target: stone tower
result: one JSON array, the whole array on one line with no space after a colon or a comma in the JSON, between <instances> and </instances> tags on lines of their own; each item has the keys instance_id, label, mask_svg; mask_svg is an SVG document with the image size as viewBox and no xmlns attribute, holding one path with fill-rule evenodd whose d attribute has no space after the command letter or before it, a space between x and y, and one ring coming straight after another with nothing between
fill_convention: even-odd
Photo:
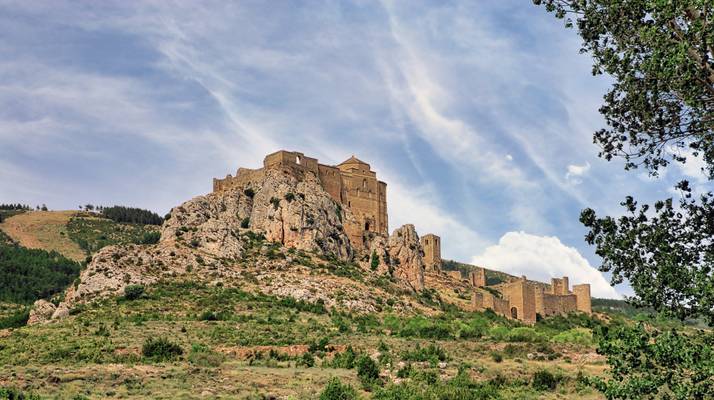
<instances>
[{"instance_id":1,"label":"stone tower","mask_svg":"<svg viewBox=\"0 0 714 400\"><path fill-rule=\"evenodd\" d=\"M573 286L573 293L576 297L576 304L577 310L588 314L592 314L591 299L591 293L590 284L581 284Z\"/></svg>"},{"instance_id":2,"label":"stone tower","mask_svg":"<svg viewBox=\"0 0 714 400\"><path fill-rule=\"evenodd\" d=\"M441 270L442 261L441 256L440 247L441 241L440 237L433 234L427 234L422 237L420 241L424 251L424 260L427 270L433 270L437 271Z\"/></svg>"}]
</instances>

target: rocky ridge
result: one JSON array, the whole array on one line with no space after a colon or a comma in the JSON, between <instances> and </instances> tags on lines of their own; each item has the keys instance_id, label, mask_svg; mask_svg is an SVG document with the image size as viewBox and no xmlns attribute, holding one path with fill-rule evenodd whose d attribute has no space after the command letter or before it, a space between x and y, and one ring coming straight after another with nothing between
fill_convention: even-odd
<instances>
[{"instance_id":1,"label":"rocky ridge","mask_svg":"<svg viewBox=\"0 0 714 400\"><path fill-rule=\"evenodd\" d=\"M155 245L109 246L96 253L76 284L66 290L63 301L56 307L51 303L40 301L35 305L31 324L67 316L74 306L103 297L121 295L126 286L135 284L148 285L167 279L198 279L230 285L252 285L264 293L313 302L319 301L330 307L341 307L360 312L376 311L375 296L391 296L387 292L363 282L388 273L405 292L422 290L424 286L424 272L423 252L413 225L404 225L387 238L378 235L367 238L369 251L361 253L352 246L345 230L345 222L355 221L351 211L340 207L321 186L315 175L294 176L275 169L267 169L253 181L243 186L194 198L172 209L161 229L161 241ZM350 278L314 273L337 269L360 277L357 282ZM331 294L338 291L352 293L338 301ZM372 259L378 256L378 268L372 269ZM407 308L417 306L407 301L402 304Z\"/></svg>"}]
</instances>

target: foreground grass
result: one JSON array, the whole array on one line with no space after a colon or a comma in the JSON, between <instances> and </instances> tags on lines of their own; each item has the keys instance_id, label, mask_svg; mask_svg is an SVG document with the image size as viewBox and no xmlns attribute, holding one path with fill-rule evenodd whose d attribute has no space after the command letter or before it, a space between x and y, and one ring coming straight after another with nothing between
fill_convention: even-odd
<instances>
[{"instance_id":1,"label":"foreground grass","mask_svg":"<svg viewBox=\"0 0 714 400\"><path fill-rule=\"evenodd\" d=\"M109 299L75 311L70 318L56 323L5 331L0 339L0 387L14 387L51 398L74 398L78 395L90 398L194 398L198 397L245 398L283 397L316 398L331 377L336 376L343 382L354 386L362 397L394 398L395 393L407 393L423 386L448 389L448 382L460 376L467 376L493 398L601 398L580 384L577 376L602 374L606 366L593 352L592 342L577 335L556 341L555 337L593 323L586 317L571 318L570 323L552 322L531 328L522 327L491 314L462 312L449 310L434 318L388 314L360 315L327 312L324 307L252 293L239 289L207 286L193 283L173 283L154 287L138 300ZM376 360L383 384L370 388L357 377L354 358L365 354ZM161 361L142 353L142 347L150 338L164 338L180 347L183 354ZM558 381L554 390L533 387L533 376L540 370L548 370Z\"/></svg>"}]
</instances>

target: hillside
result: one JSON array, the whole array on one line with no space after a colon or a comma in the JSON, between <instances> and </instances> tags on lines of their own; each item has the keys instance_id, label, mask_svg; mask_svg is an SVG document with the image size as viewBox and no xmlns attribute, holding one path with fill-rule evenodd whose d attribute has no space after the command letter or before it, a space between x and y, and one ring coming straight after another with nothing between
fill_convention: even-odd
<instances>
[{"instance_id":1,"label":"hillside","mask_svg":"<svg viewBox=\"0 0 714 400\"><path fill-rule=\"evenodd\" d=\"M314 399L327 388L334 391L348 384L364 399L522 399L604 398L585 384L587 376L601 376L607 371L606 360L595 352L600 327L632 323L617 312L602 318L581 313L543 319L531 327L488 311L472 312L469 285L440 271L425 272L418 237L411 224L398 228L388 237L367 235L362 247L351 244L345 228L355 218L349 209L342 209L310 176L298 177L270 170L245 185L192 199L172 209L159 231L152 227L118 224L86 214L71 214L53 229L82 244L89 254L80 274L61 294L34 304L27 327L20 323L0 331L0 393L32 393L44 398L149 398ZM18 229L27 238L49 236L39 222L23 226L40 230ZM509 275L487 270L488 280L508 280ZM16 315L17 305L4 304L5 315ZM468 268L467 264L446 263L446 269ZM16 245L16 251L30 251Z\"/></svg>"},{"instance_id":2,"label":"hillside","mask_svg":"<svg viewBox=\"0 0 714 400\"><path fill-rule=\"evenodd\" d=\"M70 220L77 212L73 211L32 211L18 214L4 219L0 226L0 230L4 231L9 237L28 248L43 249L49 251L56 251L76 261L84 260L86 255L79 245L70 239L67 233L67 225Z\"/></svg>"}]
</instances>

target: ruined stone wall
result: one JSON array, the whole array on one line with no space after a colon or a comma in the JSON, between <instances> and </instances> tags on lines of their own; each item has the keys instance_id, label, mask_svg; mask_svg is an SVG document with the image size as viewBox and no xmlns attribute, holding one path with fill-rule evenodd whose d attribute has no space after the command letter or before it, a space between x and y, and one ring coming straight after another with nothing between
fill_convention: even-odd
<instances>
[{"instance_id":1,"label":"ruined stone wall","mask_svg":"<svg viewBox=\"0 0 714 400\"><path fill-rule=\"evenodd\" d=\"M440 270L442 261L441 256L440 249L441 241L440 237L433 234L426 234L421 239L421 243L424 250L424 259L427 269L434 270Z\"/></svg>"},{"instance_id":2,"label":"ruined stone wall","mask_svg":"<svg viewBox=\"0 0 714 400\"><path fill-rule=\"evenodd\" d=\"M577 310L588 314L592 314L591 299L591 291L590 284L581 284L573 286L573 293L576 297L576 306Z\"/></svg>"},{"instance_id":3,"label":"ruined stone wall","mask_svg":"<svg viewBox=\"0 0 714 400\"><path fill-rule=\"evenodd\" d=\"M460 281L462 280L462 275L460 271L446 271L447 276Z\"/></svg>"},{"instance_id":4,"label":"ruined stone wall","mask_svg":"<svg viewBox=\"0 0 714 400\"><path fill-rule=\"evenodd\" d=\"M485 287L486 285L486 280L485 269L483 268L477 268L477 269L471 272L470 275L470 283L475 287Z\"/></svg>"}]
</instances>

